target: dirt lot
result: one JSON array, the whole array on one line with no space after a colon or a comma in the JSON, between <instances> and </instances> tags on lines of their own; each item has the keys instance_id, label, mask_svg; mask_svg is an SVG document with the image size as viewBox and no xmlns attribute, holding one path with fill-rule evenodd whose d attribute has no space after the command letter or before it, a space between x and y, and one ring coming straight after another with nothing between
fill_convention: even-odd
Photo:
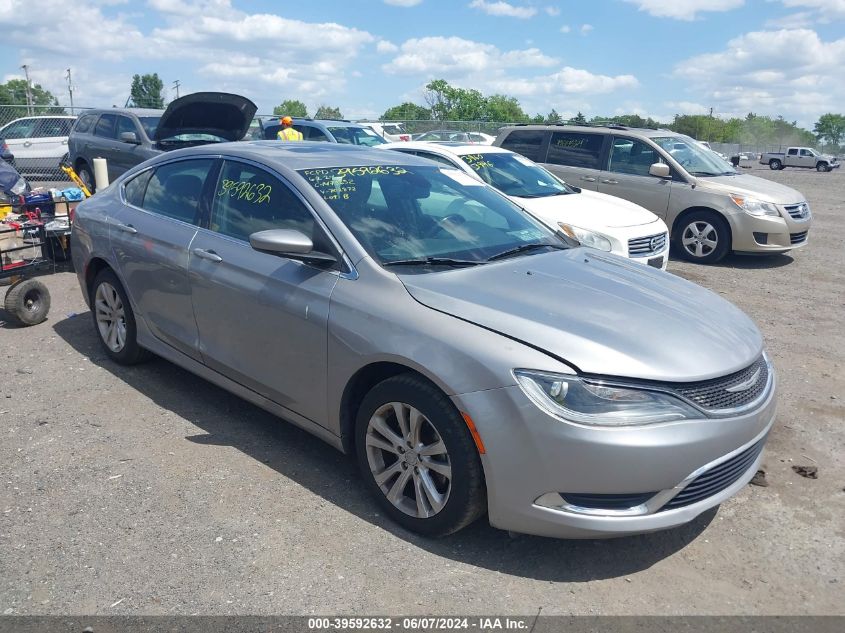
<instances>
[{"instance_id":1,"label":"dirt lot","mask_svg":"<svg viewBox=\"0 0 845 633\"><path fill-rule=\"evenodd\" d=\"M764 455L769 487L751 487L683 529L620 540L569 542L530 537L515 539L480 522L452 538L430 541L408 534L381 517L363 490L352 462L318 440L161 359L132 369L110 363L101 351L73 273L45 277L54 299L50 320L31 329L0 326L0 614L308 614L312 613L403 614L554 614L845 614L845 367L845 172L773 171L754 168L754 174L799 188L806 194L816 217L809 246L793 254L771 258L732 257L716 268L671 262L669 270L720 293L748 312L761 327L781 378L779 419ZM792 465L818 466L818 480L804 479L791 470Z\"/></svg>"}]
</instances>

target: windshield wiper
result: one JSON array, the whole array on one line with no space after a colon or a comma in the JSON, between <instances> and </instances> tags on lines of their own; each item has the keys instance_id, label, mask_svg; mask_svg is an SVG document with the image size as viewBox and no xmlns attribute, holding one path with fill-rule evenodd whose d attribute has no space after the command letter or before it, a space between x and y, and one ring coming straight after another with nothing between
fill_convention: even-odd
<instances>
[{"instance_id":1,"label":"windshield wiper","mask_svg":"<svg viewBox=\"0 0 845 633\"><path fill-rule=\"evenodd\" d=\"M567 247L561 245L542 243L531 243L529 244L523 244L514 248L501 252L489 257L487 261L493 261L505 258L531 250L534 250L540 248L551 248L561 250L565 250Z\"/></svg>"},{"instance_id":2,"label":"windshield wiper","mask_svg":"<svg viewBox=\"0 0 845 633\"><path fill-rule=\"evenodd\" d=\"M485 264L485 261L471 260L466 260L438 257L427 257L420 258L397 260L383 263L383 266L401 266L399 265L416 266L431 265L435 266L439 265L446 266L473 266Z\"/></svg>"}]
</instances>

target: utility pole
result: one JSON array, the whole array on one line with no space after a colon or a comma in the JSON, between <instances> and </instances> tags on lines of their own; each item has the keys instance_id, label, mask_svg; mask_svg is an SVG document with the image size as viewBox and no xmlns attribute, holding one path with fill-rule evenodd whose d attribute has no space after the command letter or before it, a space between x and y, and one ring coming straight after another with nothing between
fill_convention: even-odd
<instances>
[{"instance_id":1,"label":"utility pole","mask_svg":"<svg viewBox=\"0 0 845 633\"><path fill-rule=\"evenodd\" d=\"M74 114L73 97L73 88L71 72L71 68L67 68L67 75L66 77L67 81L70 100L70 110L72 116Z\"/></svg>"},{"instance_id":2,"label":"utility pole","mask_svg":"<svg viewBox=\"0 0 845 633\"><path fill-rule=\"evenodd\" d=\"M33 115L32 100L33 102L28 71L28 65L25 64L20 67L25 71L26 85L27 114L31 117Z\"/></svg>"},{"instance_id":3,"label":"utility pole","mask_svg":"<svg viewBox=\"0 0 845 633\"><path fill-rule=\"evenodd\" d=\"M176 97L178 100L179 96L179 92L180 80L176 79L173 83L176 93Z\"/></svg>"}]
</instances>

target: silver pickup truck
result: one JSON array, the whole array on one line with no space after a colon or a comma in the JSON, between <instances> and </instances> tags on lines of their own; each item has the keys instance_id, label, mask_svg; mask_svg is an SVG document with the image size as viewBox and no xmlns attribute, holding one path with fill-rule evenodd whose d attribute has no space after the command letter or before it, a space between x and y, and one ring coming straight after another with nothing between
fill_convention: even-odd
<instances>
[{"instance_id":1,"label":"silver pickup truck","mask_svg":"<svg viewBox=\"0 0 845 633\"><path fill-rule=\"evenodd\" d=\"M762 153L760 160L760 164L768 164L771 170L781 170L788 167L813 168L820 172L829 172L841 166L837 158L829 155L823 155L811 148L803 147L789 147L786 153Z\"/></svg>"}]
</instances>

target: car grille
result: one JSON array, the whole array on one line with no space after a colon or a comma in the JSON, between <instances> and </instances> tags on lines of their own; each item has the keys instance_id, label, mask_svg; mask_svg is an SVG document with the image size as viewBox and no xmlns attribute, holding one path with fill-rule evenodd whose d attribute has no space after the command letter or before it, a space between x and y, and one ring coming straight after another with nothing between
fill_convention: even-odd
<instances>
[{"instance_id":1,"label":"car grille","mask_svg":"<svg viewBox=\"0 0 845 633\"><path fill-rule=\"evenodd\" d=\"M667 236L666 232L659 234L632 239L628 241L628 252L630 257L637 257L648 256L663 250L666 244Z\"/></svg>"},{"instance_id":2,"label":"car grille","mask_svg":"<svg viewBox=\"0 0 845 633\"><path fill-rule=\"evenodd\" d=\"M742 477L752 465L760 454L766 441L766 436L755 444L731 458L702 473L692 481L679 493L661 508L660 511L669 510L687 506L712 496L728 488Z\"/></svg>"},{"instance_id":3,"label":"car grille","mask_svg":"<svg viewBox=\"0 0 845 633\"><path fill-rule=\"evenodd\" d=\"M808 231L802 231L804 232L790 233L790 241L792 245L803 243L807 238Z\"/></svg>"},{"instance_id":4,"label":"car grille","mask_svg":"<svg viewBox=\"0 0 845 633\"><path fill-rule=\"evenodd\" d=\"M756 362L744 369L724 377L704 381L689 383L674 387L675 391L705 410L714 411L738 408L755 401L764 391L768 383L769 367L762 355ZM757 380L744 389L731 390L751 380L757 373Z\"/></svg>"},{"instance_id":5,"label":"car grille","mask_svg":"<svg viewBox=\"0 0 845 633\"><path fill-rule=\"evenodd\" d=\"M790 216L794 219L799 219L799 220L808 218L810 215L810 211L809 207L805 202L800 204L790 205L786 205L784 208Z\"/></svg>"}]
</instances>

